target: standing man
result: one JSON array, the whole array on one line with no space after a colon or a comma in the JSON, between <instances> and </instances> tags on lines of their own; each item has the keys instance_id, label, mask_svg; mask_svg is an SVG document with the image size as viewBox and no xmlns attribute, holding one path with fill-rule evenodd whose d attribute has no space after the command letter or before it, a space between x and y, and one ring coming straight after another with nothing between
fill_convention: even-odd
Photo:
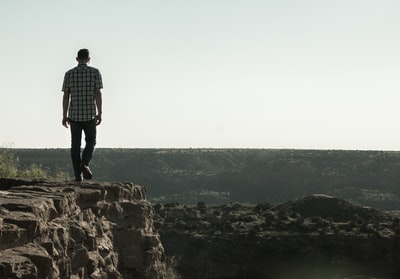
<instances>
[{"instance_id":1,"label":"standing man","mask_svg":"<svg viewBox=\"0 0 400 279\"><path fill-rule=\"evenodd\" d=\"M79 50L76 58L78 65L65 73L62 90L64 92L63 99L63 118L62 123L67 129L70 125L71 135L71 156L75 178L75 181L82 181L82 174L84 179L92 179L92 173L89 166L96 143L96 126L100 124L102 120L102 98L101 89L103 88L101 75L98 69L88 66L90 59L88 48ZM86 144L81 156L81 147L82 131L84 132Z\"/></svg>"}]
</instances>

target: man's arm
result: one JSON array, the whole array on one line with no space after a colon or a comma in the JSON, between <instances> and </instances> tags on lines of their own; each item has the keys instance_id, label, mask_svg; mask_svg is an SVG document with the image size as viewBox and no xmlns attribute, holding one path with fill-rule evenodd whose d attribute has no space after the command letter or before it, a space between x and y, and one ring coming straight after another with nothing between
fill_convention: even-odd
<instances>
[{"instance_id":1,"label":"man's arm","mask_svg":"<svg viewBox=\"0 0 400 279\"><path fill-rule=\"evenodd\" d=\"M69 122L67 115L69 105L70 93L66 92L64 92L63 99L63 114L62 125L67 128L68 128L68 124Z\"/></svg>"},{"instance_id":2,"label":"man's arm","mask_svg":"<svg viewBox=\"0 0 400 279\"><path fill-rule=\"evenodd\" d=\"M100 89L97 89L95 93L95 98L97 110L96 121L96 125L99 125L101 123L102 119L102 94Z\"/></svg>"}]
</instances>

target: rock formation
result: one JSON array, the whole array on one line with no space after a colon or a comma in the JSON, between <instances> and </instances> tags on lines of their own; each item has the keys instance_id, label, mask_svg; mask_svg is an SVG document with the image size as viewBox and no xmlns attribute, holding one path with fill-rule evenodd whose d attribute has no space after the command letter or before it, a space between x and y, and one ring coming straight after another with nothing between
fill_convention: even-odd
<instances>
[{"instance_id":1,"label":"rock formation","mask_svg":"<svg viewBox=\"0 0 400 279\"><path fill-rule=\"evenodd\" d=\"M96 279L113 279L138 278L161 279L166 277L166 269L164 251L158 234L153 231L153 212L150 203L146 201L146 192L144 187L126 183L59 183L44 181L30 181L6 179L0 179L0 278L47 279L77 279L81 278Z\"/></svg>"},{"instance_id":2,"label":"rock formation","mask_svg":"<svg viewBox=\"0 0 400 279\"><path fill-rule=\"evenodd\" d=\"M160 233L167 257L175 261L175 269L183 278L198 279L242 278L247 279L292 278L300 279L321 278L364 278L395 279L400 278L400 219L395 214L357 205L344 200L324 195L312 195L276 205L262 204L257 205L232 203L218 206L208 206L200 202L195 206L184 206L174 203L155 206L155 220L160 229Z\"/></svg>"}]
</instances>

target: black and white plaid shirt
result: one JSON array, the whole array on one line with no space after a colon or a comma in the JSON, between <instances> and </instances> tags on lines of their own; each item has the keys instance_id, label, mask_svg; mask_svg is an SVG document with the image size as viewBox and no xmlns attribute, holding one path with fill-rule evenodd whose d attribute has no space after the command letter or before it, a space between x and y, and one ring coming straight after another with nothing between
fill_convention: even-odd
<instances>
[{"instance_id":1,"label":"black and white plaid shirt","mask_svg":"<svg viewBox=\"0 0 400 279\"><path fill-rule=\"evenodd\" d=\"M68 119L75 121L88 121L93 120L96 116L96 109L95 94L96 90L103 88L101 75L98 69L88 66L85 64L79 64L78 66L66 72L65 75L62 90L63 91L70 94L70 99L68 115Z\"/></svg>"}]
</instances>

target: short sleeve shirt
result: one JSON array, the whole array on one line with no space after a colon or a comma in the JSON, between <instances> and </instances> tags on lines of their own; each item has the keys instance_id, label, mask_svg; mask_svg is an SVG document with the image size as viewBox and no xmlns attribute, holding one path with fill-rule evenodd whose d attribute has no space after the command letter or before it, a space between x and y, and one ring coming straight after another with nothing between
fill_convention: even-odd
<instances>
[{"instance_id":1,"label":"short sleeve shirt","mask_svg":"<svg viewBox=\"0 0 400 279\"><path fill-rule=\"evenodd\" d=\"M70 101L69 105L68 118L73 121L88 121L93 120L96 116L96 109L95 94L97 90L103 88L102 79L101 75L98 69L89 66L85 64L79 64L78 66L70 70L65 73L62 91L70 94Z\"/></svg>"}]
</instances>

